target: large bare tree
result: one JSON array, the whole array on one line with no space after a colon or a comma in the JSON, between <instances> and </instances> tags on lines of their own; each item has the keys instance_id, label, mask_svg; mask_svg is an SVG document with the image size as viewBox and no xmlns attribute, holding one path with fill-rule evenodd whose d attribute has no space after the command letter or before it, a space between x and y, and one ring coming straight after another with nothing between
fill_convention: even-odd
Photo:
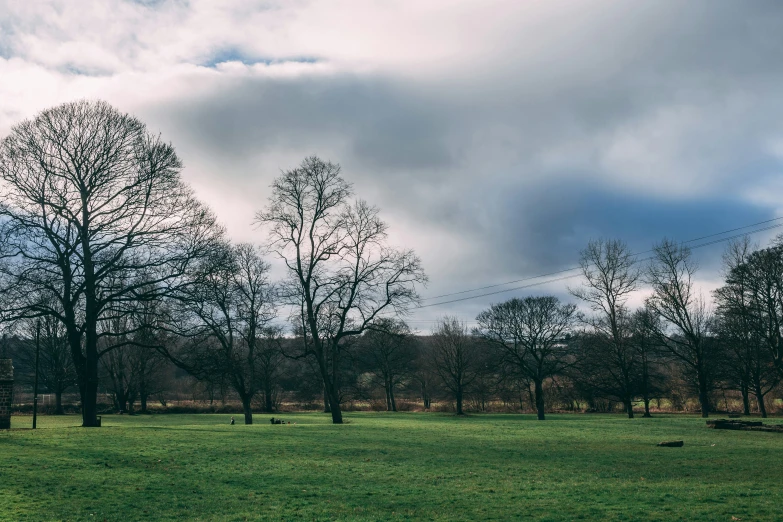
<instances>
[{"instance_id":1,"label":"large bare tree","mask_svg":"<svg viewBox=\"0 0 783 522\"><path fill-rule=\"evenodd\" d=\"M639 354L631 341L633 331L629 311L626 305L628 298L638 287L641 272L627 245L622 240L591 240L580 255L580 265L584 281L581 287L570 289L571 293L589 306L593 314L585 318L592 335L585 336L583 344L585 358L580 358L580 363L587 366L581 374L589 378L597 392L612 399L619 399L623 404L629 418L633 418L633 401L639 390Z\"/></svg>"},{"instance_id":2,"label":"large bare tree","mask_svg":"<svg viewBox=\"0 0 783 522\"><path fill-rule=\"evenodd\" d=\"M493 305L477 316L479 334L502 352L508 364L515 366L521 375L533 382L535 389L535 401L539 421L545 419L545 406L543 385L546 380L560 374L572 364L566 336L571 333L577 318L576 306L572 304L563 304L554 296L515 298L503 303Z\"/></svg>"},{"instance_id":3,"label":"large bare tree","mask_svg":"<svg viewBox=\"0 0 783 522\"><path fill-rule=\"evenodd\" d=\"M51 316L59 320L64 326L79 380L84 426L97 426L96 407L98 382L99 338L113 335L111 331L99 331L99 322L125 302L156 298L177 282L222 234L211 212L198 202L180 178L181 163L172 146L149 132L141 121L102 102L80 101L56 106L14 126L0 146L0 234L3 261L0 270L5 317Z\"/></svg>"},{"instance_id":4,"label":"large bare tree","mask_svg":"<svg viewBox=\"0 0 783 522\"><path fill-rule=\"evenodd\" d=\"M302 332L301 355L315 358L324 383L325 391L334 423L342 423L339 371L343 346L349 338L362 334L385 312L403 314L418 301L417 284L427 282L419 259L411 250L396 250L387 244L387 225L380 219L378 209L361 200L352 201L352 186L340 176L340 166L314 157L308 157L297 168L286 171L273 182L268 206L257 214L257 222L268 227L271 247L284 262L289 276L282 290L287 302L296 309L292 316L296 328Z\"/></svg>"},{"instance_id":5,"label":"large bare tree","mask_svg":"<svg viewBox=\"0 0 783 522\"><path fill-rule=\"evenodd\" d=\"M648 281L652 288L652 294L646 301L647 307L662 319L658 326L656 334L662 347L681 365L687 379L697 390L702 417L708 417L710 409L710 394L714 384L716 359L713 353L717 345L711 337L712 315L705 300L696 290L693 279L698 266L692 259L691 251L687 246L668 240L664 240L654 247L654 253L647 274Z\"/></svg>"}]
</instances>

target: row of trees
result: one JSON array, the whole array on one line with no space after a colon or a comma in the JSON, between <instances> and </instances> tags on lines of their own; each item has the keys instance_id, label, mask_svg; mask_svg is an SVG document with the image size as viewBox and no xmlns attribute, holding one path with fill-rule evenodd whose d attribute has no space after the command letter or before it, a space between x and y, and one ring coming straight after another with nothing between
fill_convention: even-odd
<instances>
[{"instance_id":1,"label":"row of trees","mask_svg":"<svg viewBox=\"0 0 783 522\"><path fill-rule=\"evenodd\" d=\"M649 309L643 308L631 314L626 349L621 358L612 356L618 352L609 342L584 326L588 318L575 315L572 332L548 337L537 328L517 328L513 342L469 328L456 318L442 318L431 336L414 335L401 320L385 319L386 325L366 332L343 346L340 365L336 372L340 376L339 403L366 401L396 412L401 398L405 408L414 400L428 409L433 400L450 402L457 412L498 408L537 410L541 419L551 409L591 409L604 412L614 404L622 405L632 415L634 402L643 401L645 416L650 414L651 403L666 399L672 409L681 409L688 400L699 401L699 384L695 374L660 343ZM170 358L161 357L156 351L130 345L113 350L101 359L102 390L112 395L116 409L131 411L136 407L146 410L146 399L150 395L164 403L168 398L181 397L240 402L246 410L277 411L282 401L315 407L319 401L327 412L329 403L318 368L310 358L293 358L301 339L281 337L260 346L266 356L259 358L253 381L255 393L247 406L235 381L253 371L246 359L229 368L220 364L223 347L213 343L211 355L200 360L192 351L191 338L171 338L172 352L192 357L189 373L173 368ZM768 364L761 393L752 384L753 374L741 372L743 360L733 353L738 345L726 343L716 332L707 396L713 409L721 395L730 389L743 397L745 412L751 411L748 396L755 396L759 411L766 416L765 397L778 381L774 364ZM481 313L484 325L492 315L495 329L511 315L518 324L544 324L546 315L553 310L569 313L573 306L560 304L552 296L510 300ZM14 339L11 352L22 356L17 359L18 373L32 381L32 340ZM67 358L63 368L43 367L41 373L47 383L68 370ZM56 344L42 331L42 355L57 351Z\"/></svg>"},{"instance_id":2,"label":"row of trees","mask_svg":"<svg viewBox=\"0 0 783 522\"><path fill-rule=\"evenodd\" d=\"M584 284L570 291L590 312L552 296L513 299L492 306L477 316L478 327L470 331L456 318L443 318L428 338L416 338L401 319L418 303L418 288L428 280L415 253L388 245L387 227L374 207L353 198L352 186L341 177L340 166L311 157L275 179L267 205L256 214L256 223L267 232L264 249L250 244L231 244L215 217L180 179L181 164L171 145L150 134L142 122L101 102L75 102L53 108L15 126L0 146L0 308L2 319L29 339L43 329L46 363L58 367L47 387L59 394L75 383L79 390L84 426L96 426L98 388L108 382L120 410L160 392L169 363L215 390L231 389L243 406L246 423L252 423L253 404L260 397L264 410L273 411L281 388L319 394L335 423L342 423L342 403L352 394L375 385L383 387L388 410L396 410L397 390L417 386L426 407L434 395L450 396L460 414L467 396L491 400L514 389L529 394L541 420L545 415L547 389L568 387L576 400L621 402L631 417L635 400L643 400L648 415L650 400L671 394L676 380L682 395L696 396L706 417L716 389L730 387L740 390L747 411L751 394L765 413L764 396L777 386L783 373L780 324L783 319L783 246L757 250L746 241L732 244L726 255L726 285L716 292L714 312L694 286L695 265L688 247L669 241L659 243L646 266L621 241L591 241L580 257ZM282 282L271 282L266 254L280 259L287 272ZM633 311L627 303L645 284L653 290L640 308ZM289 329L274 319L286 318Z\"/></svg>"},{"instance_id":3,"label":"row of trees","mask_svg":"<svg viewBox=\"0 0 783 522\"><path fill-rule=\"evenodd\" d=\"M761 310L761 303L771 304L768 293L762 300L759 289L773 289L771 273L765 268L765 279L747 273L764 259L764 267L778 267L769 256L783 257L780 247L754 251L746 240L731 244L726 255L727 284L716 292L718 307L714 315L707 315L701 299L676 301L675 296L695 296L692 284L694 269L688 250L666 241L656 247L653 262L642 271L621 242L593 241L581 255L585 284L571 292L591 305L593 314L580 314L574 304L564 304L552 296L513 299L491 307L477 316L478 327L471 330L456 318L442 318L430 336L415 336L401 319L380 318L362 334L340 344L340 359L329 367L340 405L349 400L369 400L381 389L388 411L397 411L397 394L423 401L426 408L434 398L452 401L460 414L467 399L479 410L495 400L516 405L529 404L543 420L548 404L544 394L554 392L561 408L577 402L594 408L603 403L620 403L631 418L635 401L643 401L645 417L650 415L650 402L666 398L674 403L693 396L706 414L713 408L718 391L735 390L741 394L746 414L753 396L763 417L767 412L765 398L781 381L776 337L769 334L779 315L775 308ZM145 411L147 397L172 386L173 373L164 371L164 361L172 361L224 399L228 389L242 402L247 422L252 422L253 401L265 411L275 411L283 394L305 403L323 399L326 412L332 405L314 358L301 357L304 335L285 337L267 323L274 316L273 297L257 299L269 285L265 279L268 268L257 250L242 244L225 253L219 264L225 271L209 270L208 292L171 302L165 314L190 320L186 328L180 325L174 335L165 328L145 329L126 323L115 328L147 340L116 347L101 359L102 379L119 409L131 409L137 400ZM44 361L51 361L42 372L46 385L57 394L63 376L74 375L68 358L63 358L63 336L49 322L42 334ZM625 300L645 277L659 280L642 308L630 312ZM247 341L254 324L266 324L252 342ZM18 350L29 367L32 349ZM666 279L664 267L680 267ZM699 329L685 330L688 324L705 325ZM147 317L161 317L159 310Z\"/></svg>"},{"instance_id":4,"label":"row of trees","mask_svg":"<svg viewBox=\"0 0 783 522\"><path fill-rule=\"evenodd\" d=\"M268 266L257 247L230 244L212 212L197 200L180 178L181 163L170 144L149 133L142 122L102 102L81 101L52 108L14 126L0 146L0 309L5 323L54 322L64 335L56 338L68 346L80 393L84 426L97 426L97 396L102 363L116 382L125 380L133 363L124 353L129 346L154 351L203 380L218 374L236 391L245 406L246 423L252 421L249 404L258 391L258 384L282 332L270 325L280 305L294 310L289 318L300 341L292 356L311 359L319 371L334 422L341 423L339 370L343 347L348 340L376 327L383 312L403 313L417 301L417 285L427 281L418 258L410 251L393 249L386 243L387 229L376 208L353 198L351 185L340 177L340 166L312 157L275 179L268 205L257 214L257 222L269 231L268 246L285 264L289 276L275 287L268 282Z\"/></svg>"}]
</instances>

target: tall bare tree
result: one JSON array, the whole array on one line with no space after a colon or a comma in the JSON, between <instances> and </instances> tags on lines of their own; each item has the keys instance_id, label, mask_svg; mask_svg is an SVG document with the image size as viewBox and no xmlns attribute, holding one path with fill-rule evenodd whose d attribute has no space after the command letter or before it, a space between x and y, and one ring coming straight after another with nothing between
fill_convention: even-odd
<instances>
[{"instance_id":1,"label":"tall bare tree","mask_svg":"<svg viewBox=\"0 0 783 522\"><path fill-rule=\"evenodd\" d=\"M565 337L571 333L577 319L576 306L572 304L562 304L555 296L543 296L520 299L515 298L503 303L493 305L487 310L478 315L478 333L503 353L507 363L515 366L521 375L533 382L535 389L535 402L539 420L545 420L544 381L561 373L571 365L570 350Z\"/></svg>"},{"instance_id":2,"label":"tall bare tree","mask_svg":"<svg viewBox=\"0 0 783 522\"><path fill-rule=\"evenodd\" d=\"M97 426L96 409L100 337L113 335L99 330L98 323L116 307L129 300L152 299L176 284L222 233L210 211L200 204L180 178L181 163L172 146L149 132L141 121L102 102L80 101L54 107L14 126L0 146L0 257L0 291L5 297L3 309L5 317L51 316L63 323L79 380L84 427ZM32 299L43 292L45 299Z\"/></svg>"},{"instance_id":3,"label":"tall bare tree","mask_svg":"<svg viewBox=\"0 0 783 522\"><path fill-rule=\"evenodd\" d=\"M303 333L300 356L314 357L324 382L324 387L334 423L342 423L339 371L343 347L349 338L360 335L385 312L405 313L418 299L416 285L427 281L419 259L411 250L397 250L387 245L387 226L379 217L378 209L360 200L351 203L352 186L340 176L340 166L309 156L296 168L285 172L273 182L269 205L257 214L257 222L268 227L271 247L284 262L289 275L282 292L288 303L297 309L291 318Z\"/></svg>"},{"instance_id":4,"label":"tall bare tree","mask_svg":"<svg viewBox=\"0 0 783 522\"><path fill-rule=\"evenodd\" d=\"M627 245L622 240L591 240L580 255L580 265L584 281L583 286L569 290L573 295L587 303L594 315L585 319L592 333L582 344L586 351L582 362L590 366L581 374L590 376L598 392L622 402L629 418L633 418L633 401L639 390L639 355L631 342L632 328L629 311L626 304L631 293L637 290L640 277L640 270Z\"/></svg>"},{"instance_id":5,"label":"tall bare tree","mask_svg":"<svg viewBox=\"0 0 783 522\"><path fill-rule=\"evenodd\" d=\"M646 302L649 309L662 318L656 333L661 345L681 365L687 378L696 388L703 417L708 417L710 410L710 394L714 384L716 360L714 353L717 344L711 339L712 315L703 297L696 292L693 279L698 265L693 261L690 249L686 246L669 240L664 240L654 247L654 254L646 275L653 292Z\"/></svg>"}]
</instances>

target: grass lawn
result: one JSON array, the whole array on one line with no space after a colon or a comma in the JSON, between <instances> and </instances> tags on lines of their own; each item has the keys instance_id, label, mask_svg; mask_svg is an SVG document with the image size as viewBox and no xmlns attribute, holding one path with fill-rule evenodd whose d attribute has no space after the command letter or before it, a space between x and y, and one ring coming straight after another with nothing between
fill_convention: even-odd
<instances>
[{"instance_id":1,"label":"grass lawn","mask_svg":"<svg viewBox=\"0 0 783 522\"><path fill-rule=\"evenodd\" d=\"M575 520L783 520L783 434L710 430L699 417L671 416L629 420L620 415L554 415L540 423L530 415L477 415L461 418L444 414L400 413L396 414L348 413L345 425L333 426L325 414L282 415L291 425L269 425L268 415L256 415L256 426L228 425L228 415L103 416L103 429L81 429L79 417L39 417L39 430L30 431L31 417L13 417L11 431L0 431L0 520L81 520L85 521L178 520ZM683 438L684 448L657 448L655 442Z\"/></svg>"}]
</instances>

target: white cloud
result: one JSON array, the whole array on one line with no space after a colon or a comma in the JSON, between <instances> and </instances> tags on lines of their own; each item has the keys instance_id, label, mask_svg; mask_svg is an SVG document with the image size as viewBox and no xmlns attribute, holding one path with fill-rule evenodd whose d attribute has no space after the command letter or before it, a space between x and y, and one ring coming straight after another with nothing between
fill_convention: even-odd
<instances>
[{"instance_id":1,"label":"white cloud","mask_svg":"<svg viewBox=\"0 0 783 522\"><path fill-rule=\"evenodd\" d=\"M778 49L783 48L783 19L776 4L732 5L707 2L458 1L232 1L0 0L0 136L16 122L49 106L81 97L102 98L137 115L174 143L186 166L184 176L216 210L237 239L258 239L249 222L264 201L271 178L313 152L341 163L360 195L381 206L396 240L420 252L431 275L431 295L514 279L572 265L585 234L620 235L642 242L722 226L781 213L778 199L783 111L778 92L783 78ZM489 301L485 299L450 308L471 316ZM696 225L675 227L663 217L681 214ZM443 311L428 308L424 320ZM640 223L627 222L632 209Z\"/></svg>"}]
</instances>

